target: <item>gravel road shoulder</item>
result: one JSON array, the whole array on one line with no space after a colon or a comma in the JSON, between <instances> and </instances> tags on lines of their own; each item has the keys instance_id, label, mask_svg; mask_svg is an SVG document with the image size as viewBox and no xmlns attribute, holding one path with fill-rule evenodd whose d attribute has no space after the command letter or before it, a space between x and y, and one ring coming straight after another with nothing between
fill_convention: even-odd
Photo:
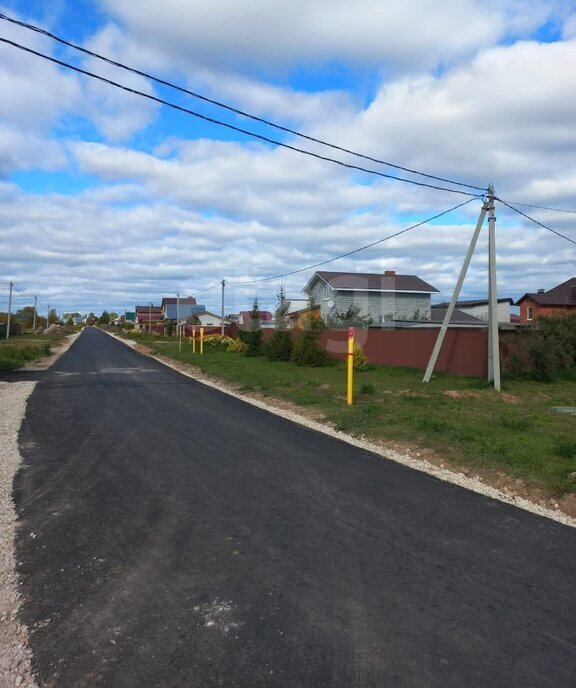
<instances>
[{"instance_id":1,"label":"gravel road shoulder","mask_svg":"<svg viewBox=\"0 0 576 688\"><path fill-rule=\"evenodd\" d=\"M16 515L12 498L13 481L21 461L21 457L18 446L18 432L24 416L27 401L35 386L36 382L20 382L12 383L0 382L0 475L0 687L36 688L37 684L33 676L31 666L31 653L28 647L28 629L19 622L20 595L15 556Z\"/></svg>"},{"instance_id":2,"label":"gravel road shoulder","mask_svg":"<svg viewBox=\"0 0 576 688\"><path fill-rule=\"evenodd\" d=\"M0 382L0 603L0 688L37 688L37 683L33 675L29 645L28 628L19 622L20 597L15 550L15 538L17 526L17 518L12 498L13 482L21 463L18 441L20 427L25 415L27 401L37 382ZM57 359L71 347L80 333L66 337L48 356L32 362L21 369L30 372L47 370Z\"/></svg>"}]
</instances>

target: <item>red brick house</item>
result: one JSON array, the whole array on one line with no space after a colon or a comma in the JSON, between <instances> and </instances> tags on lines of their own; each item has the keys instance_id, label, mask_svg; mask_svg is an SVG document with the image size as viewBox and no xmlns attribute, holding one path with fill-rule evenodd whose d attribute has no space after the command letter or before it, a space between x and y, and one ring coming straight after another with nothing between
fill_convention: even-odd
<instances>
[{"instance_id":1,"label":"red brick house","mask_svg":"<svg viewBox=\"0 0 576 688\"><path fill-rule=\"evenodd\" d=\"M547 291L540 289L535 293L526 293L517 301L515 305L520 306L520 319L522 323L531 322L534 318L553 314L571 312L576 314L576 276L561 284Z\"/></svg>"}]
</instances>

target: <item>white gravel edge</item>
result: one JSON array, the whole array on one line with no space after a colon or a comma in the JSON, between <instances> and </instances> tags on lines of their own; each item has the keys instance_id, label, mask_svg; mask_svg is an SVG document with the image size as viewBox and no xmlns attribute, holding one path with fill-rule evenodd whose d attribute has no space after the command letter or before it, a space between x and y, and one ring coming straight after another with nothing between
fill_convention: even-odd
<instances>
[{"instance_id":1,"label":"white gravel edge","mask_svg":"<svg viewBox=\"0 0 576 688\"><path fill-rule=\"evenodd\" d=\"M160 363L196 381L264 410L357 447L367 450L384 458L428 474L445 481L486 496L558 522L576 529L576 519L560 511L556 511L534 503L505 489L499 489L486 484L479 479L445 469L407 454L385 449L364 439L354 437L288 410L281 409L231 390L205 377L198 377L179 369L177 365L155 357ZM116 335L107 333L132 348L137 346L137 342L126 340Z\"/></svg>"},{"instance_id":2,"label":"white gravel edge","mask_svg":"<svg viewBox=\"0 0 576 688\"><path fill-rule=\"evenodd\" d=\"M23 688L37 688L37 684L32 672L31 660L32 654L28 646L28 628L19 622L20 597L18 575L16 570L15 547L16 522L17 517L12 499L13 481L21 462L21 458L18 445L18 432L25 414L27 401L37 382L18 382L12 383L0 382L0 581L0 686Z\"/></svg>"}]
</instances>

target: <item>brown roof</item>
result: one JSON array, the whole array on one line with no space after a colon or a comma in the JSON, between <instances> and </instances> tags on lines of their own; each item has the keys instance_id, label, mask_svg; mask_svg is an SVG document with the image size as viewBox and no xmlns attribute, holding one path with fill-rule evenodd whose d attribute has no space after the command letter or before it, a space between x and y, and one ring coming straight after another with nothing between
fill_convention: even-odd
<instances>
[{"instance_id":1,"label":"brown roof","mask_svg":"<svg viewBox=\"0 0 576 688\"><path fill-rule=\"evenodd\" d=\"M311 283L314 277L318 276L336 290L353 290L413 292L424 293L432 293L440 291L415 275L390 275L374 273L352 273L319 271L313 276L304 289Z\"/></svg>"},{"instance_id":2,"label":"brown roof","mask_svg":"<svg viewBox=\"0 0 576 688\"><path fill-rule=\"evenodd\" d=\"M136 312L144 312L149 314L151 309L151 313L156 314L161 313L162 310L160 306L154 306L150 307L149 305L147 306L136 306L135 309Z\"/></svg>"},{"instance_id":3,"label":"brown roof","mask_svg":"<svg viewBox=\"0 0 576 688\"><path fill-rule=\"evenodd\" d=\"M525 293L516 303L517 306L528 297L537 304L544 306L576 306L576 276L553 288L546 292L532 293Z\"/></svg>"},{"instance_id":4,"label":"brown roof","mask_svg":"<svg viewBox=\"0 0 576 688\"><path fill-rule=\"evenodd\" d=\"M450 323L458 324L463 323L472 324L474 323L478 325L487 325L487 321L484 321L456 308L455 308L450 319ZM434 307L431 312L431 322L435 322L439 323L443 322L445 316L448 308L442 308Z\"/></svg>"},{"instance_id":5,"label":"brown roof","mask_svg":"<svg viewBox=\"0 0 576 688\"><path fill-rule=\"evenodd\" d=\"M178 300L181 305L196 305L196 299L193 297L183 297ZM162 308L167 304L177 304L178 302L177 297L163 297L162 302Z\"/></svg>"}]
</instances>

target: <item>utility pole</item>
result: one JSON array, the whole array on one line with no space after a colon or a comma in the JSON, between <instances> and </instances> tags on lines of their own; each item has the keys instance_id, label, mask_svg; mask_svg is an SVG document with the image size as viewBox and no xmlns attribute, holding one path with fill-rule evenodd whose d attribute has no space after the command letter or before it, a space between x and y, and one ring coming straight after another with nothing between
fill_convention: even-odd
<instances>
[{"instance_id":1,"label":"utility pole","mask_svg":"<svg viewBox=\"0 0 576 688\"><path fill-rule=\"evenodd\" d=\"M46 321L47 319L46 325L46 329L49 325L49 321L50 309L50 304L48 304L47 309L47 316Z\"/></svg>"},{"instance_id":2,"label":"utility pole","mask_svg":"<svg viewBox=\"0 0 576 688\"><path fill-rule=\"evenodd\" d=\"M179 339L180 329L180 302L179 291L177 294L177 305L176 303L177 310L176 314L177 316L176 321L177 319L176 330L176 335Z\"/></svg>"},{"instance_id":3,"label":"utility pole","mask_svg":"<svg viewBox=\"0 0 576 688\"><path fill-rule=\"evenodd\" d=\"M221 335L224 336L224 319L225 299L224 293L225 291L225 281L223 278L221 282L222 287L221 298Z\"/></svg>"},{"instance_id":4,"label":"utility pole","mask_svg":"<svg viewBox=\"0 0 576 688\"><path fill-rule=\"evenodd\" d=\"M151 333L151 327L152 309L152 302L150 302L149 307L149 324L148 331L150 335Z\"/></svg>"},{"instance_id":5,"label":"utility pole","mask_svg":"<svg viewBox=\"0 0 576 688\"><path fill-rule=\"evenodd\" d=\"M453 313L457 300L487 212L489 220L489 310L488 333L488 380L493 382L495 391L501 391L497 298L495 239L495 220L494 203L495 197L493 187L490 183L486 196L472 239L457 282L451 301L446 313L423 379L423 383L428 383L434 370L441 347Z\"/></svg>"},{"instance_id":6,"label":"utility pole","mask_svg":"<svg viewBox=\"0 0 576 688\"><path fill-rule=\"evenodd\" d=\"M488 370L488 381L494 381L494 390L501 391L499 344L498 313L496 263L495 228L494 191L491 183L488 190L489 234L489 326L488 335L489 339Z\"/></svg>"},{"instance_id":7,"label":"utility pole","mask_svg":"<svg viewBox=\"0 0 576 688\"><path fill-rule=\"evenodd\" d=\"M36 330L36 324L37 304L37 296L34 296L34 303L33 322L33 326L32 328L34 333Z\"/></svg>"},{"instance_id":8,"label":"utility pole","mask_svg":"<svg viewBox=\"0 0 576 688\"><path fill-rule=\"evenodd\" d=\"M6 339L9 339L10 335L11 314L12 300L12 296L13 284L11 281L9 284L9 298L8 311L7 320Z\"/></svg>"}]
</instances>

